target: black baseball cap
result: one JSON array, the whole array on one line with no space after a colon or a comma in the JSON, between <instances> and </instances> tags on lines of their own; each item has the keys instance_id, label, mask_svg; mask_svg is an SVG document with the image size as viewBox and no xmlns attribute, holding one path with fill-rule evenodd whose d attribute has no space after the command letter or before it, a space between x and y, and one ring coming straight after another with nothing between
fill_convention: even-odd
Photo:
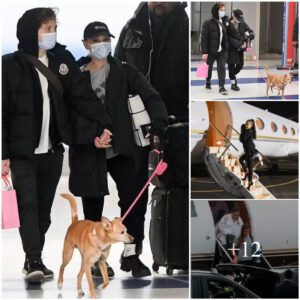
<instances>
[{"instance_id":1,"label":"black baseball cap","mask_svg":"<svg viewBox=\"0 0 300 300\"><path fill-rule=\"evenodd\" d=\"M239 22L244 22L243 13L244 12L239 9L235 9L237 10L234 10L233 14L237 19Z\"/></svg>"},{"instance_id":2,"label":"black baseball cap","mask_svg":"<svg viewBox=\"0 0 300 300\"><path fill-rule=\"evenodd\" d=\"M96 22L89 23L84 30L84 34L83 39L85 40L94 38L100 35L106 34L107 35L111 37L115 38L109 31L109 30L106 24L98 21L94 21Z\"/></svg>"}]
</instances>

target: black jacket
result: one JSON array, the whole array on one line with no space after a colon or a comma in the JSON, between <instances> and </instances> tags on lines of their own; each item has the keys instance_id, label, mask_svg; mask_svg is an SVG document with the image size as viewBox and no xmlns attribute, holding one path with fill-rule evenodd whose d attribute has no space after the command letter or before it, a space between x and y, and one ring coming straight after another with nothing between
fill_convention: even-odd
<instances>
[{"instance_id":1,"label":"black jacket","mask_svg":"<svg viewBox=\"0 0 300 300\"><path fill-rule=\"evenodd\" d=\"M179 3L170 14L166 18L163 28L156 26L148 9L147 2L142 2L137 9L133 17L127 22L122 31L115 50L115 57L122 61L126 61L138 68L150 81L151 85L159 92L166 106L169 115L174 115L180 120L188 120L189 76L189 24L188 17L185 11L186 3ZM148 22L151 22L151 27Z\"/></svg>"},{"instance_id":2,"label":"black jacket","mask_svg":"<svg viewBox=\"0 0 300 300\"><path fill-rule=\"evenodd\" d=\"M135 151L131 119L128 110L128 95L133 95L137 94L141 97L153 123L151 130L154 134L162 134L168 122L168 117L165 106L159 95L151 86L140 72L135 68L129 64L120 62L109 56L108 61L110 65L110 72L106 81L105 103L108 114L112 121L112 145L115 152L122 155L129 156L133 156ZM105 151L96 148L92 145L88 146L79 146L71 147L70 152L70 191L77 196L94 197L102 196L108 193L106 178L106 162ZM77 132L83 132L77 136L89 136L88 130L84 127L81 129L77 127ZM90 60L89 56L81 59L77 62L80 66L85 64ZM91 84L90 73L86 70L84 73L87 83Z\"/></svg>"},{"instance_id":3,"label":"black jacket","mask_svg":"<svg viewBox=\"0 0 300 300\"><path fill-rule=\"evenodd\" d=\"M33 156L35 148L38 146L41 132L42 120L42 105L43 101L39 79L36 69L29 63L25 59L22 54L22 49L12 54L2 56L2 159L15 158L29 158ZM51 107L51 115L56 131L55 141L52 141L54 147L61 142L69 145L73 143L73 138L77 133L73 131L71 124L71 111L75 114L72 118L76 119L75 115L81 116L91 121L96 121L98 125L94 133L94 137L100 134L104 127L109 127L110 121L98 99L89 85L88 85L77 66L71 54L66 50L64 46L57 44L55 48L47 52L49 63L49 68L56 74L63 84L64 93L62 98L49 83L49 92ZM64 75L60 73L61 65L67 66L69 72Z\"/></svg>"},{"instance_id":4,"label":"black jacket","mask_svg":"<svg viewBox=\"0 0 300 300\"><path fill-rule=\"evenodd\" d=\"M253 135L253 131L250 129L245 129L240 135L240 141L242 142L245 153L249 153L254 151L255 149L255 145L253 141L254 140Z\"/></svg>"},{"instance_id":5,"label":"black jacket","mask_svg":"<svg viewBox=\"0 0 300 300\"><path fill-rule=\"evenodd\" d=\"M220 32L219 23L217 19L213 18L210 19L205 21L202 26L201 37L201 48L202 54L208 54L207 64L211 64L213 62L218 52L220 41ZM227 26L229 26L229 22L227 18L223 18L222 21L222 28L223 38L221 43L222 49L223 51L227 51L228 47Z\"/></svg>"},{"instance_id":6,"label":"black jacket","mask_svg":"<svg viewBox=\"0 0 300 300\"><path fill-rule=\"evenodd\" d=\"M239 52L242 51L241 46L242 46L244 42L244 38L241 33L237 30L232 22L230 22L228 27L227 28L227 32L229 44L228 53L228 64L238 64L240 61L239 56Z\"/></svg>"},{"instance_id":7,"label":"black jacket","mask_svg":"<svg viewBox=\"0 0 300 300\"><path fill-rule=\"evenodd\" d=\"M246 51L246 49L242 49L240 48L243 43L249 44L255 37L253 30L249 27L247 23L243 22L239 23L237 29L234 26L230 20L230 25L227 30L228 34L229 43L228 58L228 64L237 64L240 62L239 55L238 51Z\"/></svg>"},{"instance_id":8,"label":"black jacket","mask_svg":"<svg viewBox=\"0 0 300 300\"><path fill-rule=\"evenodd\" d=\"M43 98L38 74L34 66L24 58L24 53L37 57L39 52L38 41L38 29L40 25L39 17L43 8L35 8L25 12L18 22L17 27L18 49L15 53L4 55L2 59L2 159L17 158L29 158L33 157L35 149L38 146L41 132L43 113ZM63 46L57 43L55 47L47 52L49 63L49 69L57 75L63 85L63 92L58 92L48 80L48 92L50 100L50 137L53 147L57 146L62 142L71 145L77 133L72 131L71 119L77 124L84 120L85 126L90 122L97 122L97 127L94 133L95 136L100 135L104 127L109 127L110 121L105 110L77 66L75 60L69 51Z\"/></svg>"}]
</instances>

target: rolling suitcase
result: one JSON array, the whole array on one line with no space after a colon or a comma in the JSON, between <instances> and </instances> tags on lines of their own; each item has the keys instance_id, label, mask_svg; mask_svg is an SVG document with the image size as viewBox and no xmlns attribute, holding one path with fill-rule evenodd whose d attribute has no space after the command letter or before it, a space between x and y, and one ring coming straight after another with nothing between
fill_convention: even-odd
<instances>
[{"instance_id":1,"label":"rolling suitcase","mask_svg":"<svg viewBox=\"0 0 300 300\"><path fill-rule=\"evenodd\" d=\"M150 235L150 243L153 256L153 262L152 269L157 272L160 266L167 267L167 274L172 275L174 269L179 269L188 270L189 239L188 225L189 213L189 197L188 188L172 188L168 190L156 187L152 193L151 208Z\"/></svg>"}]
</instances>

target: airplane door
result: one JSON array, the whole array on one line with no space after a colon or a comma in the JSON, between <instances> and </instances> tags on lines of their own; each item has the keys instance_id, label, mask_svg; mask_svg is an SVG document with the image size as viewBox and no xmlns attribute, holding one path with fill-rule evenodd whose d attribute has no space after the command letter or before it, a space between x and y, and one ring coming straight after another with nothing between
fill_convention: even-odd
<instances>
[{"instance_id":1,"label":"airplane door","mask_svg":"<svg viewBox=\"0 0 300 300\"><path fill-rule=\"evenodd\" d=\"M212 147L215 146L224 146L224 138L220 132L222 132L230 141L232 134L232 130L229 125L233 126L232 115L231 110L229 105L227 102L219 101L208 101L207 103L209 114L209 120L210 124L208 132L208 139L207 144Z\"/></svg>"},{"instance_id":2,"label":"airplane door","mask_svg":"<svg viewBox=\"0 0 300 300\"><path fill-rule=\"evenodd\" d=\"M215 251L215 236L214 223L208 201L202 201L198 200L196 201L192 201L192 208L191 213L192 211L191 224L191 250L192 256L206 255L209 256L213 255Z\"/></svg>"}]
</instances>

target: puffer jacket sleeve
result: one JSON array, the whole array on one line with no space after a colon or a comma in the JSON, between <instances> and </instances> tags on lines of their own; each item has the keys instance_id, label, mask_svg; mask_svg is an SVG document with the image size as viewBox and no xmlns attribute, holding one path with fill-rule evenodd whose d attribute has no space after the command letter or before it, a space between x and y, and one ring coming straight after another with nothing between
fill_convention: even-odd
<instances>
[{"instance_id":1,"label":"puffer jacket sleeve","mask_svg":"<svg viewBox=\"0 0 300 300\"><path fill-rule=\"evenodd\" d=\"M255 37L254 31L251 29L247 23L244 23L244 31L249 33L249 36L248 36L250 40L253 40Z\"/></svg>"},{"instance_id":2,"label":"puffer jacket sleeve","mask_svg":"<svg viewBox=\"0 0 300 300\"><path fill-rule=\"evenodd\" d=\"M3 56L2 59L2 160L5 160L10 158L9 144L8 139L9 130L10 112L10 100L8 83L7 76L7 69L8 67L7 56Z\"/></svg>"},{"instance_id":3,"label":"puffer jacket sleeve","mask_svg":"<svg viewBox=\"0 0 300 300\"><path fill-rule=\"evenodd\" d=\"M201 37L201 46L202 54L208 54L209 35L209 28L208 30L209 24L209 20L208 20L204 22L202 26Z\"/></svg>"},{"instance_id":4,"label":"puffer jacket sleeve","mask_svg":"<svg viewBox=\"0 0 300 300\"><path fill-rule=\"evenodd\" d=\"M125 71L125 75L127 80L129 93L134 95L138 94L141 98L150 117L152 122L152 126L151 130L153 134L163 134L164 129L168 126L168 115L166 107L159 94L149 83L146 79L141 72L140 72L133 66L124 62L123 64Z\"/></svg>"},{"instance_id":5,"label":"puffer jacket sleeve","mask_svg":"<svg viewBox=\"0 0 300 300\"><path fill-rule=\"evenodd\" d=\"M75 60L69 51L65 51L64 60L68 66L70 75L68 76L60 76L64 87L65 96L71 107L76 111L78 115L92 122L97 122L100 127L106 128L110 128L111 124L111 121L105 109L104 103L104 99L101 101L94 92L90 84L86 79L78 67Z\"/></svg>"}]
</instances>

